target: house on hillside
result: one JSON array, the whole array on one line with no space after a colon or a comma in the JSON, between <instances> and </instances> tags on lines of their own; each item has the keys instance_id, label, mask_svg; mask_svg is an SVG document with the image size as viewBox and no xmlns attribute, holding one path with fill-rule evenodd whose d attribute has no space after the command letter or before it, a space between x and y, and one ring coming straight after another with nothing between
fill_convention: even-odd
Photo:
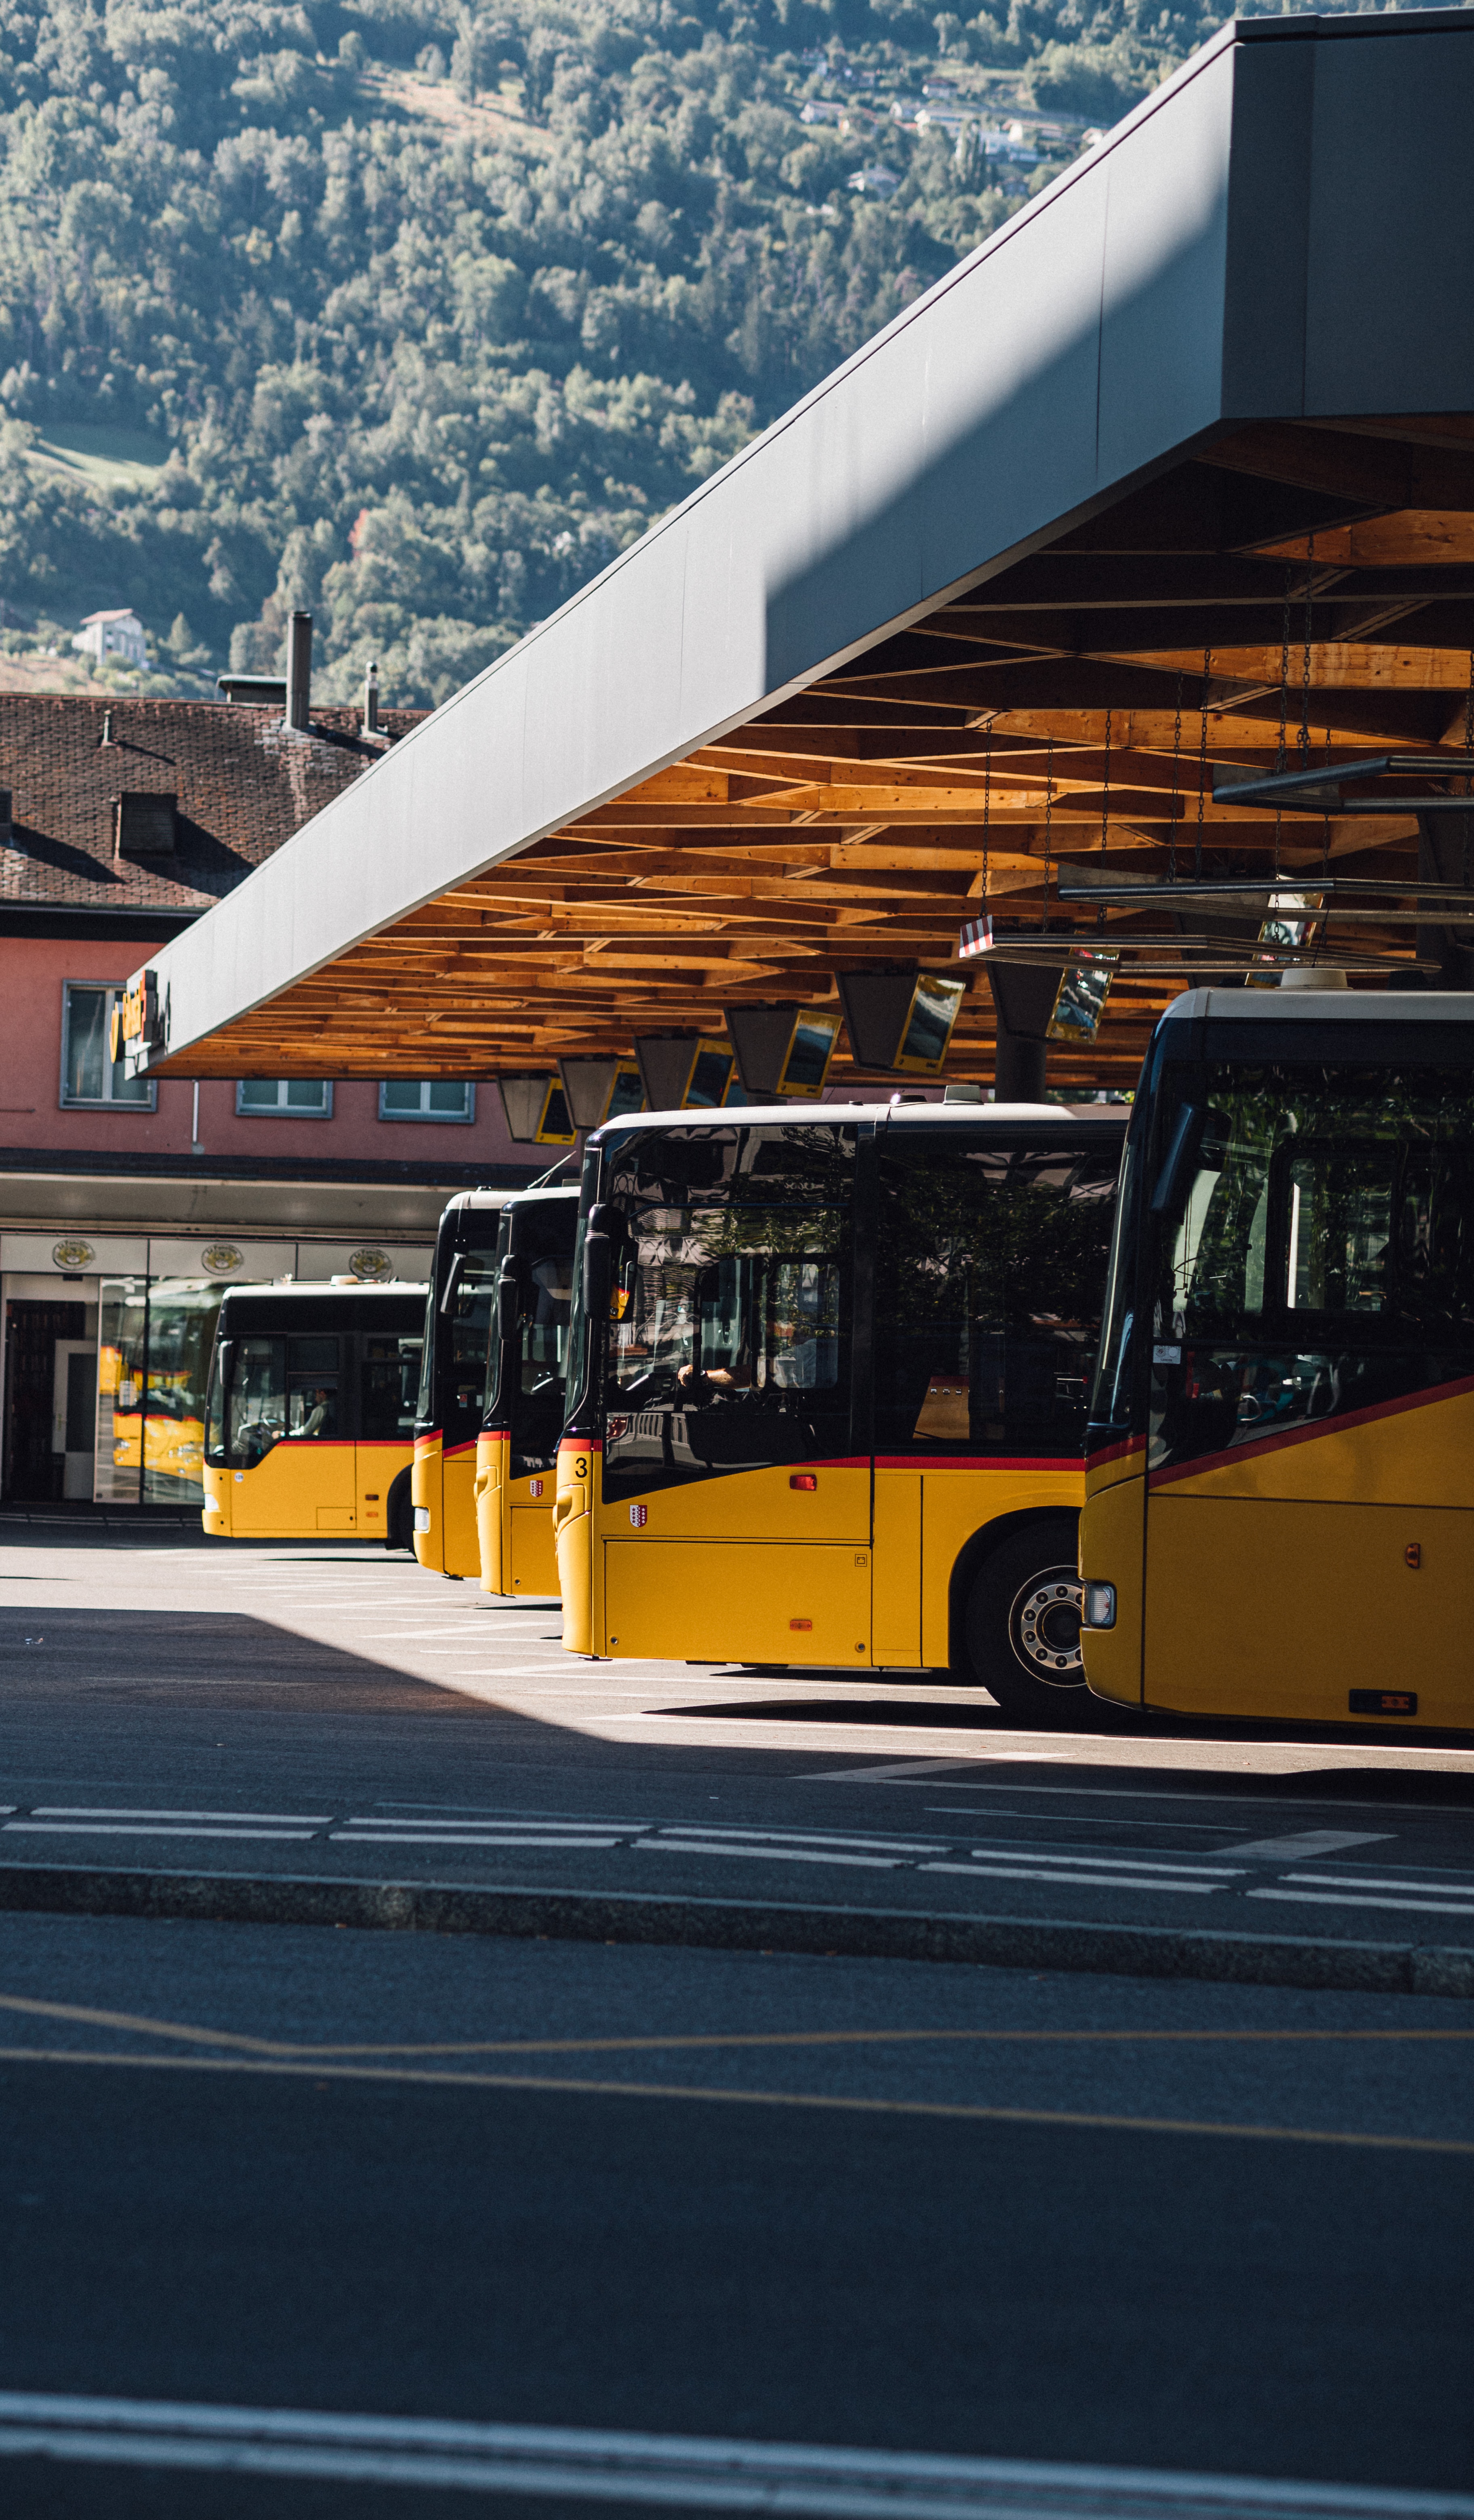
<instances>
[{"instance_id":1,"label":"house on hillside","mask_svg":"<svg viewBox=\"0 0 1474 2520\"><path fill-rule=\"evenodd\" d=\"M89 656L100 665L110 654L141 669L148 664L145 630L137 615L129 608L98 611L86 616L82 628L71 640L72 649Z\"/></svg>"},{"instance_id":2,"label":"house on hillside","mask_svg":"<svg viewBox=\"0 0 1474 2520\"><path fill-rule=\"evenodd\" d=\"M9 1009L0 1134L0 1493L15 1507L92 1502L187 1509L200 1501L199 1462L112 1442L111 1390L129 1341L147 1340L149 1291L164 1279L209 1289L234 1280L425 1274L441 1206L454 1189L525 1183L496 1093L474 1084L267 1079L153 1082L129 1078L112 1057L111 1017L122 981L159 947L222 898L426 714L386 708L374 735L356 707L312 708L304 733L284 728L281 704L0 693L0 982ZM166 1406L198 1430L203 1395L170 1376Z\"/></svg>"}]
</instances>

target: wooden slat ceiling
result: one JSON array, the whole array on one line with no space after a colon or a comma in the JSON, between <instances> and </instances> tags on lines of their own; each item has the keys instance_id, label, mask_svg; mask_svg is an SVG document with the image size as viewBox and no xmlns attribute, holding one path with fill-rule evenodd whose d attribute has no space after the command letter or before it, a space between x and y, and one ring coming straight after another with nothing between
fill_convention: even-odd
<instances>
[{"instance_id":1,"label":"wooden slat ceiling","mask_svg":"<svg viewBox=\"0 0 1474 2520\"><path fill-rule=\"evenodd\" d=\"M1209 875L1311 874L1323 867L1410 879L1418 869L1417 826L1405 814L1324 820L1212 801L1214 765L1273 769L1283 736L1289 758L1345 763L1390 744L1464 751L1474 632L1474 421L1461 415L1323 427L1261 424L1230 436L804 692L385 930L187 1053L192 1074L492 1075L574 1056L628 1052L635 1033L687 1028L719 1033L723 1005L781 1000L837 1006L835 972L879 965L955 968L960 927L988 908L1034 922L1046 913L1046 869L1087 858L1147 876L1189 871L1197 849ZM1066 1091L1132 1081L1155 1014L1182 983L1123 966L1094 1046L1050 1052L1050 1082ZM986 972L973 963L946 1073L990 1081L994 1012ZM1411 929L1366 927L1364 949L1411 954ZM1138 916L1109 913L1109 940L1143 928ZM853 1074L844 1035L831 1081Z\"/></svg>"}]
</instances>

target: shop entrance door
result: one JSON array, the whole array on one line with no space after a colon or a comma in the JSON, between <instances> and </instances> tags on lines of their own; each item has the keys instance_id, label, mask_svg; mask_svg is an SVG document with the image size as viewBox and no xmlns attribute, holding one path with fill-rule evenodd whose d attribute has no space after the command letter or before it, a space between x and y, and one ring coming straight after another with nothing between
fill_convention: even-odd
<instances>
[{"instance_id":1,"label":"shop entrance door","mask_svg":"<svg viewBox=\"0 0 1474 2520\"><path fill-rule=\"evenodd\" d=\"M83 1304L11 1298L6 1307L4 1494L11 1501L33 1503L59 1502L66 1492L66 1424L60 1448L56 1442L57 1342L84 1343L85 1310Z\"/></svg>"},{"instance_id":2,"label":"shop entrance door","mask_svg":"<svg viewBox=\"0 0 1474 2520\"><path fill-rule=\"evenodd\" d=\"M69 1501L92 1501L93 1491L97 1376L97 1350L93 1340L57 1339L54 1350L53 1451L64 1454L63 1497Z\"/></svg>"}]
</instances>

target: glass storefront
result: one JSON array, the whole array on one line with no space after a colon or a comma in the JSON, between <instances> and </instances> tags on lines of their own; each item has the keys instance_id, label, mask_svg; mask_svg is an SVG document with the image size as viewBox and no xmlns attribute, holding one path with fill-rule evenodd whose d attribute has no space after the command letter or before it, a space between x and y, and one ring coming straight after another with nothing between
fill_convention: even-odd
<instances>
[{"instance_id":1,"label":"glass storefront","mask_svg":"<svg viewBox=\"0 0 1474 2520\"><path fill-rule=\"evenodd\" d=\"M203 1504L204 1416L210 1356L223 1287L217 1281L103 1279L100 1290L97 1448L94 1495L97 1502L190 1506Z\"/></svg>"}]
</instances>

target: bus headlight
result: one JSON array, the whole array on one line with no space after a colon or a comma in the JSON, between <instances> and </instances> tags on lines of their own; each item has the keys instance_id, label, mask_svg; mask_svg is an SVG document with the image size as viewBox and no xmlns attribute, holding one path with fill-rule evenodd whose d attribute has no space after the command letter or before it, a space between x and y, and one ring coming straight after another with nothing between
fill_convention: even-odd
<instances>
[{"instance_id":1,"label":"bus headlight","mask_svg":"<svg viewBox=\"0 0 1474 2520\"><path fill-rule=\"evenodd\" d=\"M1083 1587L1083 1626L1093 1630L1110 1630L1116 1623L1117 1606L1115 1586L1107 1583L1086 1582Z\"/></svg>"},{"instance_id":2,"label":"bus headlight","mask_svg":"<svg viewBox=\"0 0 1474 2520\"><path fill-rule=\"evenodd\" d=\"M432 1516L429 1508L422 1507L415 1507L413 1514L413 1526L415 1531L421 1533L429 1532L432 1526Z\"/></svg>"}]
</instances>

